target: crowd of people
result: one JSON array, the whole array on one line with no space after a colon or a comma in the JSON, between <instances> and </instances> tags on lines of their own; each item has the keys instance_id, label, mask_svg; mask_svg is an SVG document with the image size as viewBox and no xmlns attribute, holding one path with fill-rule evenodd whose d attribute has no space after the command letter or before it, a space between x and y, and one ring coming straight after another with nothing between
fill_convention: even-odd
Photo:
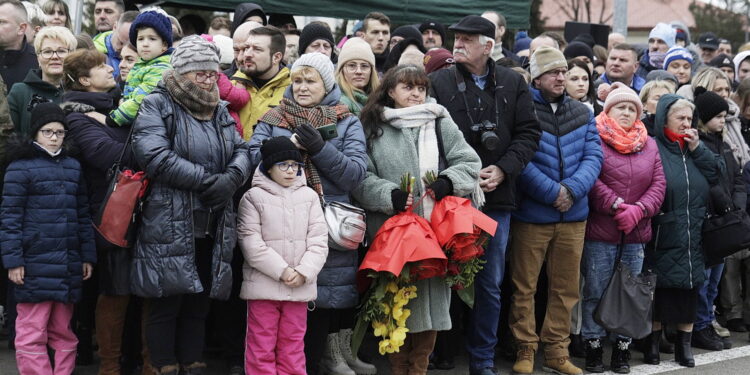
<instances>
[{"instance_id":1,"label":"crowd of people","mask_svg":"<svg viewBox=\"0 0 750 375\"><path fill-rule=\"evenodd\" d=\"M587 33L568 41L551 31L532 38L520 31L511 46L504 46L506 19L496 11L463 17L448 27L434 20L394 28L386 14L371 11L337 42L327 23L315 21L299 29L292 15L266 13L255 3L238 4L232 19L217 16L208 23L195 14L176 19L159 9L127 10L122 0L95 0L95 36L73 34L68 6L61 0L48 0L40 6L16 0L0 0L0 163L4 175L0 208L0 253L9 277L0 283L0 303L5 315L8 340L21 375L71 374L77 365L91 365L96 348L100 374L203 374L206 346L221 347L229 374L377 374L370 352L351 350L360 299L356 275L368 244L388 218L408 210L430 221L434 204L447 196L466 197L497 223L474 281L474 307L467 308L440 276L417 281L401 350L388 355L392 374L426 374L429 369L453 369L455 356L465 347L471 375L497 375L495 356L497 347L513 348L515 374L531 374L540 349L545 372L582 374L570 356L585 357L586 372L630 373L631 348L643 352L643 362L656 365L669 352L681 366L695 367L692 347L718 351L731 347L730 332L747 332L750 323L749 248L712 261L712 244L702 241L705 218L731 211L746 211L750 168L750 44L733 54L731 42L706 31L695 42L683 22L659 23L651 30L645 49L626 43L623 35L611 33L605 47ZM609 333L593 316L618 263L635 276L648 271L657 274L651 335L639 340ZM149 180L132 246L121 249L93 227L108 197L112 167L119 164L145 173ZM367 239L358 250L343 250L331 243L324 207L335 201L365 210ZM409 190L399 184L404 175L418 176ZM604 345L612 348L608 366L603 362ZM436 171L434 181L420 178Z\"/></svg>"}]
</instances>

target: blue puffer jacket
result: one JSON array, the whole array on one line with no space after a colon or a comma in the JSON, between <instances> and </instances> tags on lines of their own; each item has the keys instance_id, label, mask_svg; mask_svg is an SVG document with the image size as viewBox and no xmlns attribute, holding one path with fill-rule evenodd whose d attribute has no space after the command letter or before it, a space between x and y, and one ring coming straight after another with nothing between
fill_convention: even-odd
<instances>
[{"instance_id":1,"label":"blue puffer jacket","mask_svg":"<svg viewBox=\"0 0 750 375\"><path fill-rule=\"evenodd\" d=\"M319 173L323 188L324 197L326 201L350 202L350 192L366 178L367 159L365 137L359 118L352 115L341 120L336 124L338 137L327 141L322 150L311 158ZM317 278L318 297L315 303L317 307L341 309L355 307L358 302L358 294L356 288L356 272L358 268L358 251L342 251L330 249L326 263ZM257 167L262 159L260 147L265 139L278 136L291 136L291 132L287 129L259 122L254 130L250 143L250 153L253 167ZM331 106L338 104L342 93L336 85L320 104ZM293 100L291 85L285 93L285 97Z\"/></svg>"},{"instance_id":2,"label":"blue puffer jacket","mask_svg":"<svg viewBox=\"0 0 750 375\"><path fill-rule=\"evenodd\" d=\"M4 266L9 269L23 266L25 270L24 284L15 286L15 296L18 302L31 303L50 301L73 303L79 301L82 295L82 263L96 263L96 255L93 232L82 171L79 162L63 153L54 158L38 146L28 142L7 153L16 159L8 166L4 181L1 220L0 244Z\"/></svg>"},{"instance_id":3,"label":"blue puffer jacket","mask_svg":"<svg viewBox=\"0 0 750 375\"><path fill-rule=\"evenodd\" d=\"M584 104L565 96L554 113L550 104L544 99L539 90L531 86L535 109L542 132L539 147L532 160L522 172L519 183L520 200L518 210L513 212L513 218L522 222L542 224L549 223L585 221L589 212L587 195L599 175L603 159L599 136L593 115ZM563 213L552 207L563 184L573 196L574 203L568 212Z\"/></svg>"}]
</instances>

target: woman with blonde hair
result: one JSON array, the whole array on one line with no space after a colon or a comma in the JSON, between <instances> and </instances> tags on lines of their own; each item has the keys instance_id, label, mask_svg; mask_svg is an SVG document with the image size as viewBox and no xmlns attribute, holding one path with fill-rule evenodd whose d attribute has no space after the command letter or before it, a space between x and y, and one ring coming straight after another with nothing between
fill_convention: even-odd
<instances>
[{"instance_id":1,"label":"woman with blonde hair","mask_svg":"<svg viewBox=\"0 0 750 375\"><path fill-rule=\"evenodd\" d=\"M368 97L379 85L379 80L377 72L375 68L375 57L368 43L361 38L351 38L343 45L338 58L338 65L336 69L336 80L342 92L341 98L341 102L347 105L350 111L358 116L367 101Z\"/></svg>"}]
</instances>

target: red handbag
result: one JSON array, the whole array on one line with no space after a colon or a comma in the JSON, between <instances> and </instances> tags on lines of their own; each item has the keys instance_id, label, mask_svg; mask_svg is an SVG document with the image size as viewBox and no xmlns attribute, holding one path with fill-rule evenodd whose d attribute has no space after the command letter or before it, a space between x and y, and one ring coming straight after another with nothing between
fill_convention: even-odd
<instances>
[{"instance_id":1,"label":"red handbag","mask_svg":"<svg viewBox=\"0 0 750 375\"><path fill-rule=\"evenodd\" d=\"M133 246L136 229L139 219L142 203L146 195L148 184L148 180L145 172L121 168L122 159L131 140L132 132L132 127L131 132L128 136L128 140L125 144L119 159L113 166L109 173L110 181L107 193L103 201L98 214L93 223L96 230L107 242L119 247L128 248Z\"/></svg>"}]
</instances>

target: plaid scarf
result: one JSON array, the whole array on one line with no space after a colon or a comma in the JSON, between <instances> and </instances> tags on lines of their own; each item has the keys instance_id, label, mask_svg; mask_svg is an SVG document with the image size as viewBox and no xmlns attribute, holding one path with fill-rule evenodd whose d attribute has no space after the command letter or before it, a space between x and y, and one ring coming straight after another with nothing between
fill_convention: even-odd
<instances>
[{"instance_id":1,"label":"plaid scarf","mask_svg":"<svg viewBox=\"0 0 750 375\"><path fill-rule=\"evenodd\" d=\"M314 128L334 124L352 114L346 105L340 103L334 106L319 105L311 108L303 107L292 100L284 98L277 107L270 109L259 121L270 125L288 129L293 133L297 126L305 124L309 124ZM305 172L307 180L307 184L317 192L322 199L323 196L322 182L316 168L312 162L309 154L304 153Z\"/></svg>"}]
</instances>

